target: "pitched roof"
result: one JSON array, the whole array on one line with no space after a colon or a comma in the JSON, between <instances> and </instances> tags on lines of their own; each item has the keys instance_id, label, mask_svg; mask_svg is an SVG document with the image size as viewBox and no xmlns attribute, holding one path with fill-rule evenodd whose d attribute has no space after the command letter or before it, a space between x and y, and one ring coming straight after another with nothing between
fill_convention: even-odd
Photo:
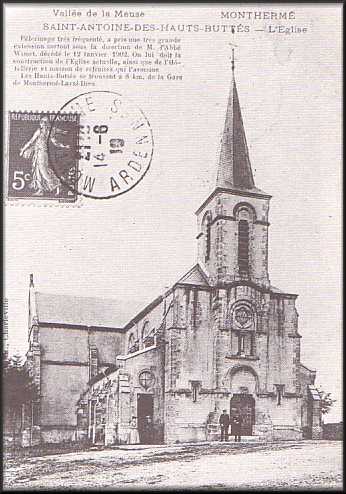
<instances>
[{"instance_id":1,"label":"pitched roof","mask_svg":"<svg viewBox=\"0 0 346 494\"><path fill-rule=\"evenodd\" d=\"M314 373L312 374L316 373L316 370L313 370L309 368L301 362L298 364L305 369L303 370L307 370L310 373Z\"/></svg>"},{"instance_id":2,"label":"pitched roof","mask_svg":"<svg viewBox=\"0 0 346 494\"><path fill-rule=\"evenodd\" d=\"M39 292L35 292L38 321L41 323L53 323L77 325L95 327L123 328L130 318L142 307L142 303L137 300L135 301L107 299L90 297L84 297L56 294L50 294Z\"/></svg>"},{"instance_id":3,"label":"pitched roof","mask_svg":"<svg viewBox=\"0 0 346 494\"><path fill-rule=\"evenodd\" d=\"M188 271L183 277L179 279L177 283L196 285L209 286L209 284L207 278L199 264L196 264L193 268Z\"/></svg>"},{"instance_id":4,"label":"pitched roof","mask_svg":"<svg viewBox=\"0 0 346 494\"><path fill-rule=\"evenodd\" d=\"M234 72L232 72L232 80L227 107L224 128L221 143L220 155L218 165L216 186L222 188L239 189L245 192L255 192L262 193L261 189L256 189L253 177L245 133L240 106L236 83L234 77Z\"/></svg>"},{"instance_id":5,"label":"pitched roof","mask_svg":"<svg viewBox=\"0 0 346 494\"><path fill-rule=\"evenodd\" d=\"M272 285L270 285L270 290L274 293L283 294L284 292L278 288Z\"/></svg>"}]
</instances>

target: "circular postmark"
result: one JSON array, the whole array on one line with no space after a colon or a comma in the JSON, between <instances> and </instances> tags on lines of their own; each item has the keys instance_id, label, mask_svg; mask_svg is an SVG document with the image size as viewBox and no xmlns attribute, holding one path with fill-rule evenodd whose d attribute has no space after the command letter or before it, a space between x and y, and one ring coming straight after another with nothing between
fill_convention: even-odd
<instances>
[{"instance_id":1,"label":"circular postmark","mask_svg":"<svg viewBox=\"0 0 346 494\"><path fill-rule=\"evenodd\" d=\"M59 113L79 114L79 133L76 166L68 178L59 176L58 170L53 169L57 176L64 184L75 192L84 196L97 199L106 199L118 196L134 188L142 179L149 169L153 153L153 137L151 128L148 120L140 108L131 101L118 93L110 91L93 91L81 94L70 100L61 107L52 123L50 131L54 133L59 117Z\"/></svg>"}]
</instances>

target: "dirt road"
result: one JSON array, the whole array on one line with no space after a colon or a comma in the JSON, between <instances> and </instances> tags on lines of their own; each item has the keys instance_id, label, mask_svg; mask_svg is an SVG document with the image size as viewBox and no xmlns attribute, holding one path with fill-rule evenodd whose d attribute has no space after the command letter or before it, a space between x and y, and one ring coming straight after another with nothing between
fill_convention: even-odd
<instances>
[{"instance_id":1,"label":"dirt road","mask_svg":"<svg viewBox=\"0 0 346 494\"><path fill-rule=\"evenodd\" d=\"M294 441L269 444L252 443L227 444L182 445L131 449L109 449L27 458L19 460L9 460L5 469L4 489L45 489L56 488L70 490L76 489L165 488L257 488L276 489L281 488L342 489L342 443L338 441Z\"/></svg>"}]
</instances>

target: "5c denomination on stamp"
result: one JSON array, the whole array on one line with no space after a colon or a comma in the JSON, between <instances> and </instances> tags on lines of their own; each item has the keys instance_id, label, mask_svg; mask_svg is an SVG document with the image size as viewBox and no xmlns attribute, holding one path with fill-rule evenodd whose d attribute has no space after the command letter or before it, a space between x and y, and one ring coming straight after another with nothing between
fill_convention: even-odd
<instances>
[{"instance_id":1,"label":"5c denomination on stamp","mask_svg":"<svg viewBox=\"0 0 346 494\"><path fill-rule=\"evenodd\" d=\"M57 113L56 118L52 123L50 134L55 135L60 113L78 113L80 118L79 153L79 165L73 180L66 181L66 176L60 176L59 171L53 167L56 174L62 182L75 193L97 199L106 199L118 196L130 190L138 184L149 169L153 153L153 137L151 128L148 120L142 111L132 102L118 93L110 91L93 91L81 94L67 102Z\"/></svg>"},{"instance_id":2,"label":"5c denomination on stamp","mask_svg":"<svg viewBox=\"0 0 346 494\"><path fill-rule=\"evenodd\" d=\"M8 199L45 199L62 202L76 202L77 195L73 188L73 180L78 172L79 122L79 115L62 112L58 114L51 112L14 112L9 112L7 194ZM54 130L51 126L54 121Z\"/></svg>"}]
</instances>

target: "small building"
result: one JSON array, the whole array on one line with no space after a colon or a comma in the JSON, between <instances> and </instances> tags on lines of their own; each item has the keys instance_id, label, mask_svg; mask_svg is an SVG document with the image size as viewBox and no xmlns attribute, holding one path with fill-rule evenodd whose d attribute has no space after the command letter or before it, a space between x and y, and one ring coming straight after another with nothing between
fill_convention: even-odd
<instances>
[{"instance_id":1,"label":"small building","mask_svg":"<svg viewBox=\"0 0 346 494\"><path fill-rule=\"evenodd\" d=\"M139 442L168 443L219 439L218 419L222 410L242 415L242 433L264 440L314 438L322 437L320 398L314 386L316 373L300 362L301 335L298 330L297 295L280 290L271 284L268 270L269 204L272 196L256 187L254 182L235 80L233 73L219 158L215 188L196 212L198 253L197 263L168 290L141 311L133 304L126 307L133 315L125 314L118 301L76 298L38 293L30 286L29 343L28 361L42 389L37 422L43 441L86 440L108 444L127 443L134 429L139 433Z\"/></svg>"}]
</instances>

